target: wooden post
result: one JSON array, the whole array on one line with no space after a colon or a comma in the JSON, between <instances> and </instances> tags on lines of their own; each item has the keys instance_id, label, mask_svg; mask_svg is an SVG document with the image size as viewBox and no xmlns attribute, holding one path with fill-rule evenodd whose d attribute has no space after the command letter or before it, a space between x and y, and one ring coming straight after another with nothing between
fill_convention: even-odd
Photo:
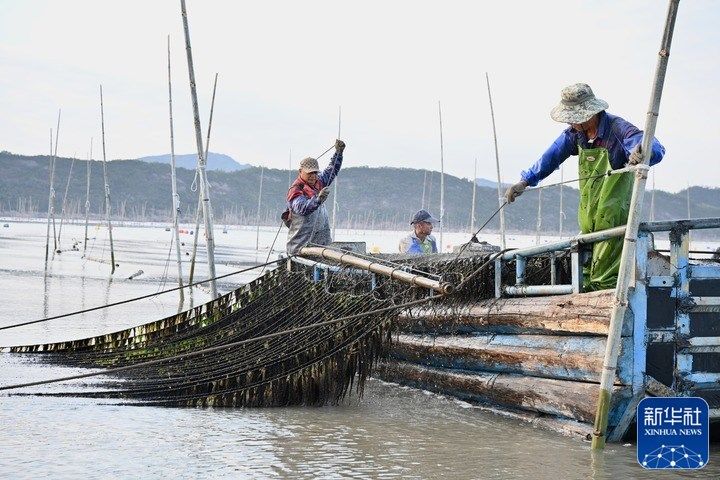
<instances>
[{"instance_id":1,"label":"wooden post","mask_svg":"<svg viewBox=\"0 0 720 480\"><path fill-rule=\"evenodd\" d=\"M194 116L195 132L198 156L198 169L201 192L203 199L202 203L207 251L207 256L211 289L211 294L213 299L217 297L215 265L214 258L214 239L209 192L206 176L206 161L203 146L198 103L189 30L185 0L181 0L181 10L184 28L191 95Z\"/></svg>"},{"instance_id":2,"label":"wooden post","mask_svg":"<svg viewBox=\"0 0 720 480\"><path fill-rule=\"evenodd\" d=\"M172 216L177 262L179 294L181 305L184 301L184 296L181 251L180 246L179 227L180 199L177 191L176 170L176 165L174 145L174 132L172 102L171 62L170 41L170 36L168 35L167 43L168 55L168 81L169 103L170 148L171 162L171 179L172 201Z\"/></svg>"},{"instance_id":3,"label":"wooden post","mask_svg":"<svg viewBox=\"0 0 720 480\"><path fill-rule=\"evenodd\" d=\"M486 79L491 117L493 132L495 154L497 175L497 183L498 205L501 208L500 213L500 228L502 247L504 249L506 248L505 229L505 222L504 209L502 209L503 204L502 191L502 182L501 178L496 127L490 86L488 73L486 71Z\"/></svg>"},{"instance_id":4,"label":"wooden post","mask_svg":"<svg viewBox=\"0 0 720 480\"><path fill-rule=\"evenodd\" d=\"M104 178L106 221L107 221L109 237L111 258L111 274L114 274L115 268L115 261L111 221L110 217L111 213L110 192L107 173L106 146L105 143L104 116L102 85L100 85L101 124L103 158L103 178Z\"/></svg>"},{"instance_id":5,"label":"wooden post","mask_svg":"<svg viewBox=\"0 0 720 480\"><path fill-rule=\"evenodd\" d=\"M592 441L592 449L603 449L605 445L609 412L621 338L623 322L628 303L628 292L634 268L635 250L647 175L647 168L640 168L636 170L619 272L604 359ZM641 147L641 151L644 157L640 167L647 167L652 153L652 143L654 136L670 50L679 0L670 0L668 10L651 96Z\"/></svg>"}]
</instances>

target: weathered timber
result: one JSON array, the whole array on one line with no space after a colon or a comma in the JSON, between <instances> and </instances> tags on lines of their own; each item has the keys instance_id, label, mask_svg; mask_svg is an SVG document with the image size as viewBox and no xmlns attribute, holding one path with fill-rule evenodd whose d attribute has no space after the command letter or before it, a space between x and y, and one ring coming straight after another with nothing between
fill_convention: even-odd
<instances>
[{"instance_id":1,"label":"weathered timber","mask_svg":"<svg viewBox=\"0 0 720 480\"><path fill-rule=\"evenodd\" d=\"M430 366L466 370L524 374L530 376L592 382L599 382L606 339L602 337L587 337L544 335L496 335L442 336L399 334L394 338L390 356L395 359ZM617 384L630 384L632 375L632 342L630 337L624 339L620 362L622 366L616 379Z\"/></svg>"},{"instance_id":2,"label":"weathered timber","mask_svg":"<svg viewBox=\"0 0 720 480\"><path fill-rule=\"evenodd\" d=\"M529 377L513 374L470 372L457 371L421 366L409 363L388 361L380 363L373 375L384 380L451 395L465 400L533 411L572 419L582 422L592 422L596 407L597 384L591 383ZM629 394L629 387L615 387L614 402L626 401Z\"/></svg>"},{"instance_id":3,"label":"weathered timber","mask_svg":"<svg viewBox=\"0 0 720 480\"><path fill-rule=\"evenodd\" d=\"M613 295L612 289L595 292L552 296L491 299L449 307L445 316L436 308L414 308L398 317L399 330L419 333L424 332L460 333L483 332L544 334L549 333L595 335L607 335Z\"/></svg>"}]
</instances>

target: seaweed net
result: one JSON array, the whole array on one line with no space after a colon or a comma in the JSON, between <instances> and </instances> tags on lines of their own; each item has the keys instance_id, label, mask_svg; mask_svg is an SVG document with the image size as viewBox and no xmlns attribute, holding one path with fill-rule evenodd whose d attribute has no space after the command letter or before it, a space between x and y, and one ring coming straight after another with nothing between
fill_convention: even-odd
<instances>
[{"instance_id":1,"label":"seaweed net","mask_svg":"<svg viewBox=\"0 0 720 480\"><path fill-rule=\"evenodd\" d=\"M494 297L494 268L489 253L467 253L459 256L447 254L417 257L383 255L373 257L413 272L463 286L450 295L439 297L433 292L337 265L316 279L312 268L295 264L289 269L284 266L268 272L254 281L209 303L171 317L110 334L67 342L16 347L10 350L17 353L43 353L43 360L67 366L110 369L112 379L101 383L101 390L49 394L124 399L145 405L246 407L337 404L353 390L361 397L365 383L377 362L388 354L396 319L401 315L414 316L421 307L421 316L458 317L464 307ZM549 283L549 257L533 257L527 264L528 279L536 284ZM558 263L558 281L569 280L569 265L565 258ZM503 274L506 283L514 280L514 265L506 262ZM410 302L421 302L423 306L415 308L403 307ZM129 370L113 372L113 368L137 365Z\"/></svg>"}]
</instances>

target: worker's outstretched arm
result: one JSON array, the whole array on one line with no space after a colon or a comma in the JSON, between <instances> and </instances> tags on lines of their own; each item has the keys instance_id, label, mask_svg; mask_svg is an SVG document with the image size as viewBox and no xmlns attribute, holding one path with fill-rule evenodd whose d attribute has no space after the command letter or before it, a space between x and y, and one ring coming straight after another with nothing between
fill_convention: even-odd
<instances>
[{"instance_id":1,"label":"worker's outstretched arm","mask_svg":"<svg viewBox=\"0 0 720 480\"><path fill-rule=\"evenodd\" d=\"M335 146L336 151L327 167L318 177L325 187L329 186L334 180L341 168L343 159L343 152L346 144L341 140L337 139Z\"/></svg>"},{"instance_id":2,"label":"worker's outstretched arm","mask_svg":"<svg viewBox=\"0 0 720 480\"><path fill-rule=\"evenodd\" d=\"M535 186L559 167L569 156L578 154L576 136L569 127L559 136L540 158L529 169L521 171L521 179L526 182L528 186Z\"/></svg>"}]
</instances>

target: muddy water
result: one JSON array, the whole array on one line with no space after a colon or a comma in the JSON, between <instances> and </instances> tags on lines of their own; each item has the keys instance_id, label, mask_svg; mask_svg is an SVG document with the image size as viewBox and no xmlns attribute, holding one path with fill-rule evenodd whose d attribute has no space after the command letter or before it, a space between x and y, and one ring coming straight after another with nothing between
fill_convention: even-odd
<instances>
[{"instance_id":1,"label":"muddy water","mask_svg":"<svg viewBox=\"0 0 720 480\"><path fill-rule=\"evenodd\" d=\"M0 395L0 474L4 478L140 478L524 478L529 479L720 478L720 451L715 449L709 464L702 472L664 475L645 471L635 463L635 446L612 445L602 455L592 456L587 443L541 430L457 400L371 380L362 400L353 397L338 407L242 410L224 409L171 409L125 406L89 399ZM58 255L44 275L44 225L13 223L6 229L0 228L0 327L149 293L172 284L176 269L170 250L170 234L162 228L118 227L114 229L118 270L110 281L108 264L95 261L108 257L105 229L91 229L95 242L85 260L79 252L67 251ZM83 337L142 323L176 312L179 307L176 292L116 308L0 332L0 346ZM218 274L234 271L249 263L264 261L276 229L262 229L260 237L261 252L255 252L255 230L231 228L227 234L218 233ZM0 354L0 385L70 375L77 370L38 363L34 357ZM93 388L92 381L31 388L26 392L54 392ZM389 250L396 244L399 233L365 233L367 240ZM82 239L82 226L63 226L63 246L70 249L73 237ZM220 283L223 292L252 278L252 273ZM207 300L207 293L195 289L193 302ZM183 235L183 259L189 247L189 235ZM144 273L132 281L126 278L141 269ZM347 237L364 237L352 232L343 232ZM201 264L198 276L207 274Z\"/></svg>"}]
</instances>

